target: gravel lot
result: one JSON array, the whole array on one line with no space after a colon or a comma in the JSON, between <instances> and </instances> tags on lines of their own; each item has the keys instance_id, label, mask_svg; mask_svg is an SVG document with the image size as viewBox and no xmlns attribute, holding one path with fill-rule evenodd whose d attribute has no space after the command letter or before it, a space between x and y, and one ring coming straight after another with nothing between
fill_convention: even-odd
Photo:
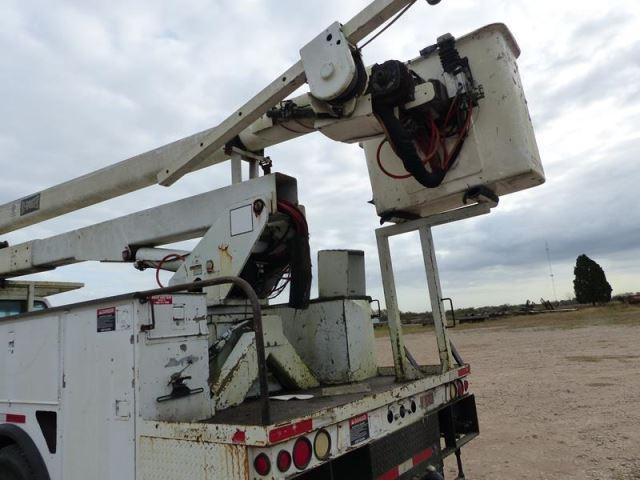
<instances>
[{"instance_id":1,"label":"gravel lot","mask_svg":"<svg viewBox=\"0 0 640 480\"><path fill-rule=\"evenodd\" d=\"M617 480L640 479L640 308L620 305L606 308L592 308L570 313L517 317L450 329L452 338L464 358L472 367L471 385L477 399L481 434L462 451L467 480L500 479L580 479ZM419 332L406 334L406 345L419 361L433 363L435 346L432 331L421 328ZM377 338L380 363L392 364L388 339ZM455 479L454 461L447 463L447 480Z\"/></svg>"}]
</instances>

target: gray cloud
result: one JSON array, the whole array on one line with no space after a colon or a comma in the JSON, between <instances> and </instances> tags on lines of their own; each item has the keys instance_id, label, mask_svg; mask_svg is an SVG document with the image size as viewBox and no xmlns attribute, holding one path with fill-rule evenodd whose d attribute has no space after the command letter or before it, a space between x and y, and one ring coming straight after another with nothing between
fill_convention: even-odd
<instances>
[{"instance_id":1,"label":"gray cloud","mask_svg":"<svg viewBox=\"0 0 640 480\"><path fill-rule=\"evenodd\" d=\"M296 60L299 48L335 19L345 20L367 2L363 1L191 1L181 4L61 1L53 11L41 3L7 1L0 19L0 90L4 93L0 121L0 160L3 171L1 203L101 167L191 133L212 126ZM604 6L579 2L472 1L455 0L431 8L421 3L364 51L367 62L410 58L446 30L458 36L499 18L509 24L523 49L520 66L549 182L542 187L505 198L491 215L434 230L444 287L469 303L498 303L548 295L544 241L549 241L559 284L570 285L571 264L579 252L594 255L610 266L614 289L635 289L629 280L640 268L638 259L640 209L634 208L640 146L637 136L640 44L635 37L640 24L634 6L623 0L613 0ZM368 282L374 295L381 296L374 231L379 222L369 201L371 192L363 154L357 146L335 144L316 133L270 150L277 170L297 177L311 225L313 248L361 248L367 252ZM154 187L9 235L11 242L49 235L225 185L229 180L228 166L219 166L189 176L170 189ZM45 277L87 281L88 288L65 299L85 298L152 286L152 278L123 266L86 264L46 273ZM392 242L399 284L409 290L401 297L407 309L424 306L422 263L417 238L409 236Z\"/></svg>"}]
</instances>

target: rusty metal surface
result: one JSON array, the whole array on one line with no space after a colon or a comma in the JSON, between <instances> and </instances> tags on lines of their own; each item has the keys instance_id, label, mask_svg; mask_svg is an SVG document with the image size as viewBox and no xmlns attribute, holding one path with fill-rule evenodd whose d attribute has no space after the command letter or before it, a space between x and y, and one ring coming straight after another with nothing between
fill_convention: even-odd
<instances>
[{"instance_id":1,"label":"rusty metal surface","mask_svg":"<svg viewBox=\"0 0 640 480\"><path fill-rule=\"evenodd\" d=\"M397 404L423 394L469 374L470 370L468 366L452 370L444 374L432 374L440 368L436 366L420 367L421 372L428 376L414 381L397 383L391 370L391 375L380 376L367 382L363 382L371 391L367 393L341 395L314 398L310 401L291 401L287 402L271 401L276 416L271 425L264 426L260 425L260 404L255 401L247 401L240 406L226 410L205 421L198 423L177 423L146 421L139 421L136 426L137 434L141 436L209 443L219 443L259 447L264 447L272 443L270 435L273 430L302 421L310 422L313 429L328 428L341 422L343 423L356 416L376 411L385 412L390 405ZM320 389L313 389L300 393L318 393Z\"/></svg>"},{"instance_id":2,"label":"rusty metal surface","mask_svg":"<svg viewBox=\"0 0 640 480\"><path fill-rule=\"evenodd\" d=\"M245 448L241 446L172 439L157 438L142 436L139 440L138 445L137 480L174 480L178 479L201 480L244 480L249 478L247 452Z\"/></svg>"},{"instance_id":3,"label":"rusty metal surface","mask_svg":"<svg viewBox=\"0 0 640 480\"><path fill-rule=\"evenodd\" d=\"M312 302L306 310L292 309L284 305L270 309L281 315L285 334L304 362L320 382L326 384L341 384L363 380L375 376L377 372L374 336L371 321L371 309L368 299L357 299L345 298L323 299L319 298Z\"/></svg>"},{"instance_id":4,"label":"rusty metal surface","mask_svg":"<svg viewBox=\"0 0 640 480\"><path fill-rule=\"evenodd\" d=\"M357 384L367 386L370 391L350 394L327 396L321 396L321 388L305 390L304 393L315 395L312 399L301 401L270 401L270 408L273 423L278 424L292 419L307 417L321 411L341 406L370 397L374 398L378 395L403 385L396 382L394 376L379 376ZM232 408L219 412L205 423L211 423L249 425L259 424L260 416L260 403L255 400L247 400L239 407Z\"/></svg>"}]
</instances>

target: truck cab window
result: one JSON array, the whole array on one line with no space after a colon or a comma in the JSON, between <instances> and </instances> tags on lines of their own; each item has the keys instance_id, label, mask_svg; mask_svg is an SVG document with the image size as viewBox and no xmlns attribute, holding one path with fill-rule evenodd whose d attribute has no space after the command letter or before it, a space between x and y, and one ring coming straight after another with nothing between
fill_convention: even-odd
<instances>
[{"instance_id":1,"label":"truck cab window","mask_svg":"<svg viewBox=\"0 0 640 480\"><path fill-rule=\"evenodd\" d=\"M19 314L24 312L25 308L25 302L18 300L0 300L0 318Z\"/></svg>"},{"instance_id":2,"label":"truck cab window","mask_svg":"<svg viewBox=\"0 0 640 480\"><path fill-rule=\"evenodd\" d=\"M0 300L0 318L16 315L27 312L27 306L25 300ZM35 300L33 307L33 311L39 311L47 309L48 307L47 303L41 300Z\"/></svg>"},{"instance_id":3,"label":"truck cab window","mask_svg":"<svg viewBox=\"0 0 640 480\"><path fill-rule=\"evenodd\" d=\"M34 300L33 311L39 311L47 309L48 307L46 303L44 301L36 300L35 302Z\"/></svg>"}]
</instances>

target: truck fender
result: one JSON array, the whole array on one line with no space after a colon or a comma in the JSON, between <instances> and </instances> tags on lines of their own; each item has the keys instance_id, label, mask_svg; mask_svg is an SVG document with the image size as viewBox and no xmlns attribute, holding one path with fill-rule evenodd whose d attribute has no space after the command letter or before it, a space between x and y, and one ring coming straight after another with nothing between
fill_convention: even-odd
<instances>
[{"instance_id":1,"label":"truck fender","mask_svg":"<svg viewBox=\"0 0 640 480\"><path fill-rule=\"evenodd\" d=\"M22 429L12 424L0 424L0 448L14 444L20 447L32 469L36 480L51 480L43 459L37 447L29 435Z\"/></svg>"}]
</instances>

